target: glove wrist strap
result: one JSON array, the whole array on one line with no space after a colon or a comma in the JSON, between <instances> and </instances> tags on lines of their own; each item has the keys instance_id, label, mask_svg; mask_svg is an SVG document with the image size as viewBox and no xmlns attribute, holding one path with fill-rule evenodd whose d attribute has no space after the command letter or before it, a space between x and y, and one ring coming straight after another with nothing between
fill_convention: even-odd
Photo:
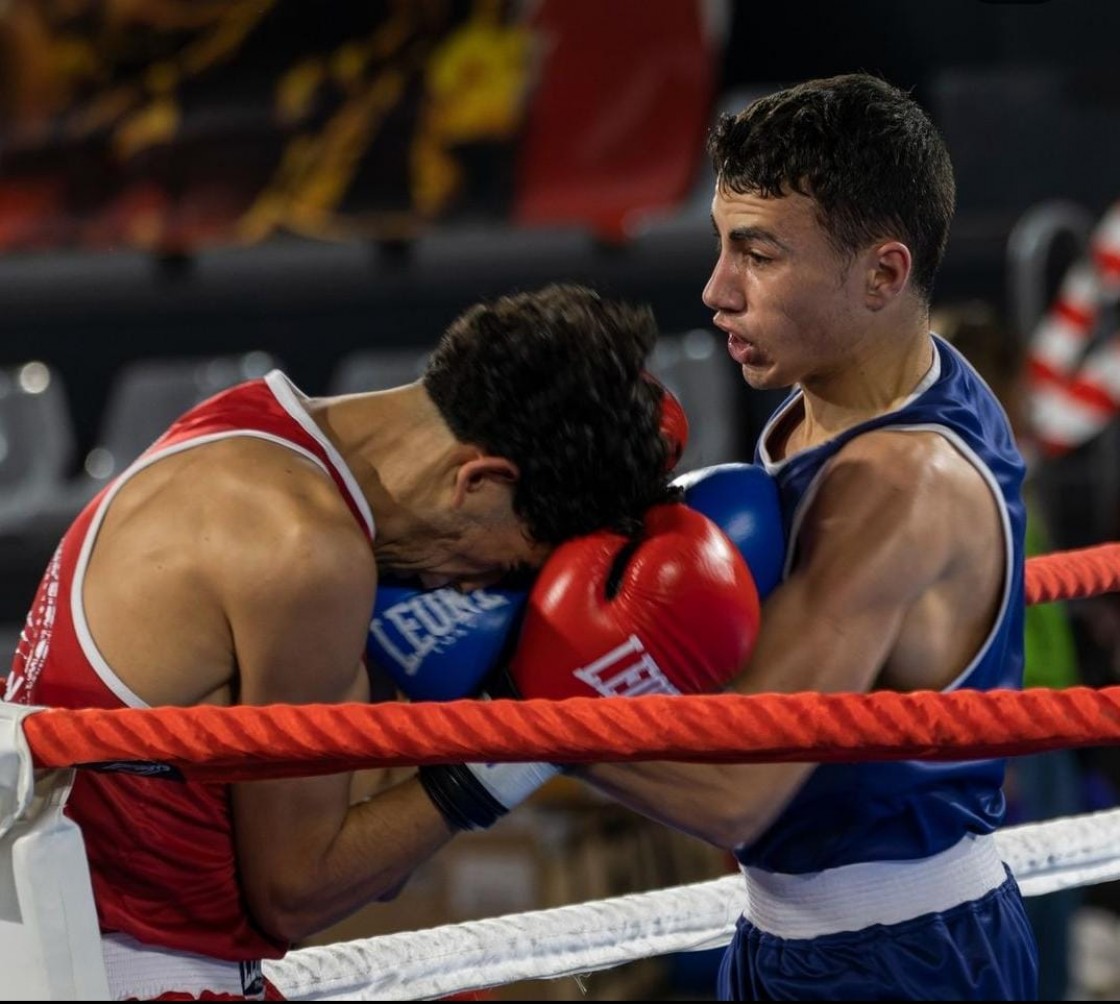
<instances>
[{"instance_id":1,"label":"glove wrist strap","mask_svg":"<svg viewBox=\"0 0 1120 1004\"><path fill-rule=\"evenodd\" d=\"M507 808L485 789L463 765L434 765L420 767L419 779L429 798L452 828L459 831L487 829L508 812Z\"/></svg>"}]
</instances>

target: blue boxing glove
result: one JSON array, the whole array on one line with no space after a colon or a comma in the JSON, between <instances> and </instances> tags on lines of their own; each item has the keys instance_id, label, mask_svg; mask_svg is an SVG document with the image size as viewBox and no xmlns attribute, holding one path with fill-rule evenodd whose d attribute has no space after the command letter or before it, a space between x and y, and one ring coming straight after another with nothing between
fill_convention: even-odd
<instances>
[{"instance_id":1,"label":"blue boxing glove","mask_svg":"<svg viewBox=\"0 0 1120 1004\"><path fill-rule=\"evenodd\" d=\"M478 695L483 679L500 664L516 637L528 596L525 590L490 588L463 593L453 587L425 590L413 583L383 581L378 588L366 646L367 668L382 668L411 700L451 700ZM486 829L560 770L548 763L475 763L421 768L419 777L433 802L454 829Z\"/></svg>"},{"instance_id":2,"label":"blue boxing glove","mask_svg":"<svg viewBox=\"0 0 1120 1004\"><path fill-rule=\"evenodd\" d=\"M759 465L739 462L718 464L688 472L675 479L673 484L683 490L684 502L716 523L738 548L753 576L760 599L764 599L782 579L785 559L785 536L776 481Z\"/></svg>"},{"instance_id":3,"label":"blue boxing glove","mask_svg":"<svg viewBox=\"0 0 1120 1004\"><path fill-rule=\"evenodd\" d=\"M517 629L528 594L523 590L491 588L464 593L452 587L425 590L413 583L384 581L378 587L366 645L367 668L384 670L410 700L452 700L477 694L480 682L500 661Z\"/></svg>"}]
</instances>

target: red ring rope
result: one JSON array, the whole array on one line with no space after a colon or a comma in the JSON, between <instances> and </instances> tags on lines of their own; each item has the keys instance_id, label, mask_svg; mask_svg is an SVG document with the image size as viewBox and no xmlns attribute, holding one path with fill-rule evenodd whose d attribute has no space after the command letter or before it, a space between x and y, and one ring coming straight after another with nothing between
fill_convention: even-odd
<instances>
[{"instance_id":1,"label":"red ring rope","mask_svg":"<svg viewBox=\"0 0 1120 1004\"><path fill-rule=\"evenodd\" d=\"M468 760L581 762L662 759L748 762L896 759L962 759L1120 742L1120 687L1060 690L826 694L695 695L515 701L248 706L135 709L43 709L24 720L24 731L38 767L63 767L110 762L159 762L197 779L228 780L328 773L366 767ZM1030 558L1026 567L1028 604L1120 589L1120 543Z\"/></svg>"}]
</instances>

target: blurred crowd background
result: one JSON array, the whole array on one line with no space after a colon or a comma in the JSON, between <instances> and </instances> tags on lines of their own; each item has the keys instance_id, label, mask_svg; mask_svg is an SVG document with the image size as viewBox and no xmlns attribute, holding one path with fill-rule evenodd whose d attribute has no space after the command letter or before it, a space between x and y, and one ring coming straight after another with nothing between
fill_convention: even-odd
<instances>
[{"instance_id":1,"label":"blurred crowd background","mask_svg":"<svg viewBox=\"0 0 1120 1004\"><path fill-rule=\"evenodd\" d=\"M664 334L655 365L687 405L695 433L684 466L751 459L756 435L777 399L742 386L699 298L714 255L708 211L712 180L702 144L715 115L802 78L867 69L913 91L945 134L958 172L958 213L936 292L935 330L959 342L1005 400L1030 460L1034 549L1074 548L1120 538L1120 318L1116 312L1120 262L1120 4L1086 0L783 4L708 0L0 0L0 642L9 651L60 530L87 499L189 404L229 384L278 365L311 395L366 389L413 380L441 329L471 301L564 278L652 304ZM1119 999L1120 946L1113 889L1106 884L1051 905L1035 922L1054 925L1049 999ZM1030 631L1029 683L1050 686L1120 683L1120 602L1106 597L1041 610ZM1080 750L1013 773L1009 788L1016 822L1115 805L1118 770L1110 750ZM699 867L679 849L658 851L640 884L670 884ZM652 987L671 994L687 967L661 968ZM395 915L402 929L420 924L405 908ZM587 895L622 892L604 879Z\"/></svg>"}]
</instances>

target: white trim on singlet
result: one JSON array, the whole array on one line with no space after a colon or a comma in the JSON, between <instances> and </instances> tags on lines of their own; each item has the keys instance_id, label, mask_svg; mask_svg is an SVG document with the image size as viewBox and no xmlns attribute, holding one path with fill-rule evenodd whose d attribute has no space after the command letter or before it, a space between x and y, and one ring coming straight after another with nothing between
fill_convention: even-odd
<instances>
[{"instance_id":1,"label":"white trim on singlet","mask_svg":"<svg viewBox=\"0 0 1120 1004\"><path fill-rule=\"evenodd\" d=\"M792 517L782 573L783 579L790 573L795 552L794 543L798 536L805 515L818 492L825 472L830 465L826 462L807 487ZM768 473L775 474L794 457L787 457L775 462L770 458L767 441L770 434L777 425L803 397L801 389L765 424L760 441L760 455L764 468ZM886 414L892 414L902 410L917 399L939 379L941 374L941 359L940 352L935 345L932 363L913 391L897 407ZM908 426L886 426L892 430L906 430Z\"/></svg>"},{"instance_id":2,"label":"white trim on singlet","mask_svg":"<svg viewBox=\"0 0 1120 1004\"><path fill-rule=\"evenodd\" d=\"M296 388L289 378L279 370L274 369L263 378L281 405L288 413L323 449L342 479L352 500L361 515L371 539L375 536L375 525L369 505L356 480L342 456L307 412L302 402L306 396Z\"/></svg>"},{"instance_id":3,"label":"white trim on singlet","mask_svg":"<svg viewBox=\"0 0 1120 1004\"><path fill-rule=\"evenodd\" d=\"M145 709L148 705L124 683L108 663L94 641L85 612L82 598L84 579L94 545L109 506L123 485L135 475L157 461L195 447L226 439L252 437L281 445L305 457L330 476L330 470L323 460L305 447L277 434L251 429L234 429L199 436L179 442L157 452L143 456L123 472L102 499L87 529L75 569L71 590L71 615L78 642L87 660L105 686L126 706ZM355 504L371 537L375 534L372 513L353 476L341 456L306 412L299 400L300 393L281 371L273 370L265 378L267 385L283 408L326 452Z\"/></svg>"},{"instance_id":4,"label":"white trim on singlet","mask_svg":"<svg viewBox=\"0 0 1120 1004\"><path fill-rule=\"evenodd\" d=\"M971 463L987 484L997 505L1002 525L1005 556L1003 591L999 610L991 630L974 657L956 678L942 689L948 691L955 689L986 654L1003 624L1009 605L1014 574L1013 560L1014 550L1010 514L996 477L991 470L954 430L932 423L885 427L891 431L912 432L933 432L944 437Z\"/></svg>"},{"instance_id":5,"label":"white trim on singlet","mask_svg":"<svg viewBox=\"0 0 1120 1004\"><path fill-rule=\"evenodd\" d=\"M228 430L183 441L139 459L123 472L102 499L87 529L75 568L71 591L71 615L77 637L84 655L104 684L127 706L143 708L148 705L126 685L109 665L95 643L86 618L82 596L85 575L95 542L109 506L121 488L136 474L158 461L191 448L226 439L248 437L261 439L287 447L304 456L329 475L328 469L321 459L304 447L277 435L257 430Z\"/></svg>"},{"instance_id":6,"label":"white trim on singlet","mask_svg":"<svg viewBox=\"0 0 1120 1004\"><path fill-rule=\"evenodd\" d=\"M780 470L793 458L788 456L777 462L771 458L768 447L769 436L777 426L803 398L803 392L799 386L791 395L783 405L772 414L765 424L759 439L759 452L762 463L767 472L773 474ZM931 332L935 347L931 364L922 378L911 393L895 408L885 414L891 414L901 410L910 405L937 381L941 374L941 354L935 343L941 338Z\"/></svg>"}]
</instances>

